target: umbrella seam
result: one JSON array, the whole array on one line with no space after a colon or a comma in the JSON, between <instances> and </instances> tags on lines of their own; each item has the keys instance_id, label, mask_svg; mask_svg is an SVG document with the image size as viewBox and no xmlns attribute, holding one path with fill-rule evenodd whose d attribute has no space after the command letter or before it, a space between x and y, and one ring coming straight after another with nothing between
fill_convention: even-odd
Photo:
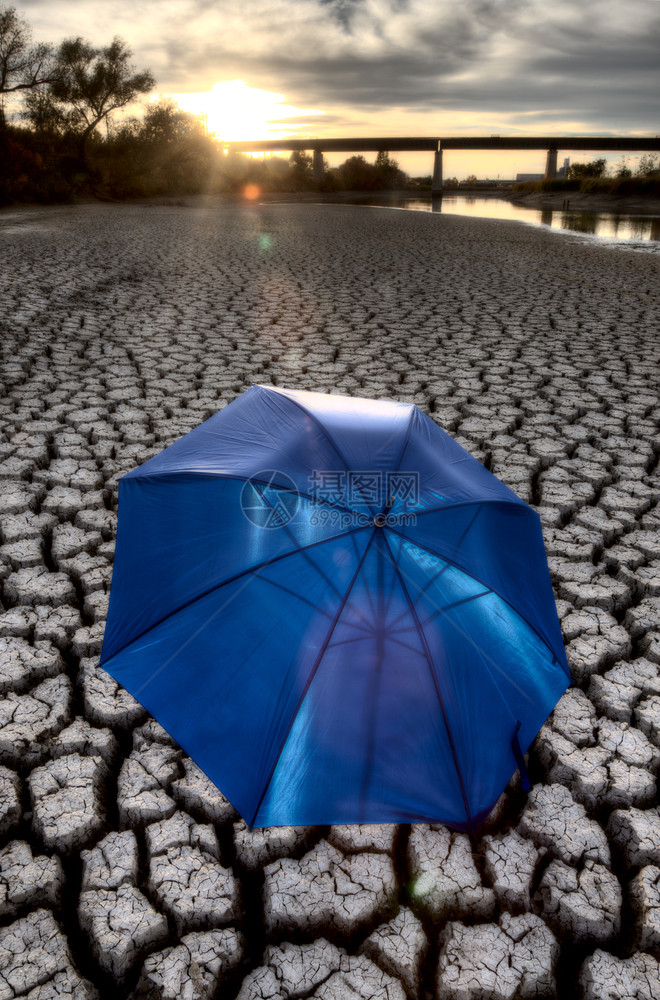
<instances>
[{"instance_id":1,"label":"umbrella seam","mask_svg":"<svg viewBox=\"0 0 660 1000\"><path fill-rule=\"evenodd\" d=\"M491 665L499 671L497 664L466 631L459 626L452 618L446 618L447 622L475 647L483 659L484 667L499 695L506 710L514 721L517 721L515 715L501 689L498 681L492 672ZM490 594L500 597L491 587L479 594L453 602L441 608L436 605L436 611L424 620L423 627L425 627L440 614L444 614L448 611ZM424 587L418 593L418 597L424 593ZM527 622L520 616L523 621Z\"/></svg>"},{"instance_id":2,"label":"umbrella seam","mask_svg":"<svg viewBox=\"0 0 660 1000\"><path fill-rule=\"evenodd\" d=\"M316 415L301 403L284 394L280 394L287 399L310 417L321 430L334 449L347 472L350 472L350 467L346 459L336 443L333 437ZM361 488L358 483L358 488L363 495L364 501L373 515L374 511L372 505L367 501Z\"/></svg>"},{"instance_id":3,"label":"umbrella seam","mask_svg":"<svg viewBox=\"0 0 660 1000\"><path fill-rule=\"evenodd\" d=\"M570 671L565 667L560 658L547 640L529 620L529 619L516 608L496 589L489 586L486 582L459 563L433 549L428 545L408 537L392 525L388 525L389 529L406 541L428 552L437 558L452 565L472 579L489 589L507 605L517 616L523 620L550 652L554 661L558 663L572 682Z\"/></svg>"},{"instance_id":4,"label":"umbrella seam","mask_svg":"<svg viewBox=\"0 0 660 1000\"><path fill-rule=\"evenodd\" d=\"M423 646L424 652L439 703L455 766L467 819L467 823L471 826L472 822L464 781L459 762L457 752L442 696L433 665L433 661L424 632L421 627L416 611L405 582L398 566L394 558L386 534L382 532L390 560L398 577L409 607L418 635Z\"/></svg>"},{"instance_id":5,"label":"umbrella seam","mask_svg":"<svg viewBox=\"0 0 660 1000\"><path fill-rule=\"evenodd\" d=\"M400 469L401 463L409 442L415 412L418 408L414 403L411 407L411 411L406 431L405 439L398 460L394 469L392 475L396 475ZM388 511L388 505L391 498L386 498L380 513L381 515ZM401 515L393 515L396 516L403 516Z\"/></svg>"},{"instance_id":6,"label":"umbrella seam","mask_svg":"<svg viewBox=\"0 0 660 1000\"><path fill-rule=\"evenodd\" d=\"M440 507L429 508L422 510L415 510L414 514L418 517L433 513L441 513L447 510L468 506L475 504L500 504L517 507L522 507L537 517L539 517L538 513L520 498L513 500L501 498L474 498L448 503Z\"/></svg>"},{"instance_id":7,"label":"umbrella seam","mask_svg":"<svg viewBox=\"0 0 660 1000\"><path fill-rule=\"evenodd\" d=\"M395 469L395 473L399 471L406 450L410 439L412 427L416 411L418 411L418 407L413 404L409 420L404 443Z\"/></svg>"},{"instance_id":8,"label":"umbrella seam","mask_svg":"<svg viewBox=\"0 0 660 1000\"><path fill-rule=\"evenodd\" d=\"M347 471L350 469L349 465L342 452L335 441L333 437L317 416L301 403L281 393L280 396L301 410L314 421L329 442Z\"/></svg>"},{"instance_id":9,"label":"umbrella seam","mask_svg":"<svg viewBox=\"0 0 660 1000\"><path fill-rule=\"evenodd\" d=\"M276 769L296 719L328 647L331 638L337 625L374 538L376 529L374 528L345 594L332 621L322 645L302 691L284 736L279 747L267 780L265 784L249 825L253 826L267 791L272 781Z\"/></svg>"}]
</instances>

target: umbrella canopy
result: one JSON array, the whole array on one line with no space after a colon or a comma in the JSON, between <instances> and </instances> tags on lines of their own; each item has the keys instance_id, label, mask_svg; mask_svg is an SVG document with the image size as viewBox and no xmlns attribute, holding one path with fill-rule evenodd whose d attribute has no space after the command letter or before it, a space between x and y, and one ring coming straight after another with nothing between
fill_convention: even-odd
<instances>
[{"instance_id":1,"label":"umbrella canopy","mask_svg":"<svg viewBox=\"0 0 660 1000\"><path fill-rule=\"evenodd\" d=\"M537 514L413 405L255 386L207 421L120 480L117 548L101 665L151 712L215 783L250 825L435 822L471 830L485 818L514 772L520 748L525 751L570 681Z\"/></svg>"}]
</instances>

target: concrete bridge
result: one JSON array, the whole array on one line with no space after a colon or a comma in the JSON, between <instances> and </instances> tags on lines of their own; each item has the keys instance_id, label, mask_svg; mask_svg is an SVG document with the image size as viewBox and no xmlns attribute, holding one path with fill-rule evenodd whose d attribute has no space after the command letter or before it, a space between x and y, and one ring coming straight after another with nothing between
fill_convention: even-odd
<instances>
[{"instance_id":1,"label":"concrete bridge","mask_svg":"<svg viewBox=\"0 0 660 1000\"><path fill-rule=\"evenodd\" d=\"M375 152L428 151L434 154L432 193L440 195L443 189L443 151L448 150L519 150L542 149L547 151L545 178L556 178L558 149L609 152L614 151L635 152L660 151L660 136L650 137L539 136L517 137L492 135L487 137L386 137L372 138L310 139L294 138L282 140L267 140L232 142L226 143L228 151L246 152L312 151L314 160L314 179L319 183L323 177L323 152Z\"/></svg>"}]
</instances>

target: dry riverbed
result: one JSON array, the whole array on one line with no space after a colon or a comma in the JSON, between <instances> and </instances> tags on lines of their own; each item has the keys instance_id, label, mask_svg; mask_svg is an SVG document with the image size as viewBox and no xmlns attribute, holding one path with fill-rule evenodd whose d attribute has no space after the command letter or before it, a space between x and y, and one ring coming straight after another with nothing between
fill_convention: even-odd
<instances>
[{"instance_id":1,"label":"dry riverbed","mask_svg":"<svg viewBox=\"0 0 660 1000\"><path fill-rule=\"evenodd\" d=\"M656 791L660 752L660 482L659 471L660 257L505 222L335 205L89 206L0 213L0 331L0 998L177 998L428 1000L660 997L660 813ZM526 798L514 778L482 832L472 838L435 826L247 829L219 792L152 719L97 666L113 567L117 478L201 422L254 382L413 401L540 512L574 684L541 731L528 757L533 789Z\"/></svg>"}]
</instances>

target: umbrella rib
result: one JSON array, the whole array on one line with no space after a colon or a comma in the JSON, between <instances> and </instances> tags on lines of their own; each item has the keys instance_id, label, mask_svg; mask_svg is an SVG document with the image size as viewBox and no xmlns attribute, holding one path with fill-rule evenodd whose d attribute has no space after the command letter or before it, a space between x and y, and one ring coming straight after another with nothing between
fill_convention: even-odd
<instances>
[{"instance_id":1,"label":"umbrella rib","mask_svg":"<svg viewBox=\"0 0 660 1000\"><path fill-rule=\"evenodd\" d=\"M357 630L362 630L366 635L373 634L373 627L363 612L358 609L354 609L362 620L361 622L357 622L357 621L346 623L348 626ZM359 557L355 535L350 539L353 545L355 556ZM374 610L370 595L367 593L372 614ZM365 638L363 636L359 638Z\"/></svg>"},{"instance_id":2,"label":"umbrella rib","mask_svg":"<svg viewBox=\"0 0 660 1000\"><path fill-rule=\"evenodd\" d=\"M399 639L395 638L388 634L386 634L386 640L396 644L401 647L407 649L416 654L420 653L419 649Z\"/></svg>"},{"instance_id":3,"label":"umbrella rib","mask_svg":"<svg viewBox=\"0 0 660 1000\"><path fill-rule=\"evenodd\" d=\"M458 563L448 557L437 552L428 545L417 540L406 536L391 525L388 525L389 530L441 560L451 565L478 583L487 588L505 603L520 619L524 621L548 650L552 656L553 662L558 663L572 682L572 678L568 670L557 656L549 643L533 624L498 591L493 588L489 588L488 584Z\"/></svg>"},{"instance_id":4,"label":"umbrella rib","mask_svg":"<svg viewBox=\"0 0 660 1000\"><path fill-rule=\"evenodd\" d=\"M460 507L469 506L476 504L501 504L510 505L518 507L522 506L530 510L534 513L533 509L520 498L515 500L499 498L473 498L449 503L436 507L413 511L417 517L433 513L440 513L450 509L455 509ZM392 515L398 517L405 515Z\"/></svg>"},{"instance_id":5,"label":"umbrella rib","mask_svg":"<svg viewBox=\"0 0 660 1000\"><path fill-rule=\"evenodd\" d=\"M490 588L485 591L456 600L447 605L437 609L424 620L423 625L428 625L436 618L455 608L471 602L492 593ZM422 589L419 596L425 591Z\"/></svg>"},{"instance_id":6,"label":"umbrella rib","mask_svg":"<svg viewBox=\"0 0 660 1000\"><path fill-rule=\"evenodd\" d=\"M371 536L366 546L349 584L326 634L292 715L289 724L281 741L267 780L253 814L250 825L252 827L260 809L267 790L271 782L283 751L300 709L327 649L331 639L356 580L360 572L375 535L376 529L373 529Z\"/></svg>"},{"instance_id":7,"label":"umbrella rib","mask_svg":"<svg viewBox=\"0 0 660 1000\"><path fill-rule=\"evenodd\" d=\"M258 571L255 575L265 583L269 584L282 592L287 594L312 608L317 612L329 619L331 617L329 613L304 596L300 594L280 583L262 576Z\"/></svg>"},{"instance_id":8,"label":"umbrella rib","mask_svg":"<svg viewBox=\"0 0 660 1000\"><path fill-rule=\"evenodd\" d=\"M282 552L242 570L191 598L161 618L133 637L106 659L100 661L99 666L107 663L129 646L150 632L194 603L203 599L215 591L248 575L257 573L262 569L292 555L297 555L300 551L355 534L365 529L362 525L348 530L338 535L317 540L299 548Z\"/></svg>"},{"instance_id":9,"label":"umbrella rib","mask_svg":"<svg viewBox=\"0 0 660 1000\"><path fill-rule=\"evenodd\" d=\"M500 688L498 681L489 669L489 665L498 673L502 674L502 669L494 659L463 629L451 617L447 617L446 622L468 642L472 645L482 658L493 682L507 710L515 721L513 714ZM489 593L497 593L491 589L487 591L453 603L440 609L437 604L432 598L428 598L435 606L438 613L446 611L477 598L485 596ZM522 694L526 693L515 681L510 679L511 684ZM411 583L416 582L410 577ZM432 619L428 618L425 625Z\"/></svg>"},{"instance_id":10,"label":"umbrella rib","mask_svg":"<svg viewBox=\"0 0 660 1000\"><path fill-rule=\"evenodd\" d=\"M454 547L454 552L458 551L464 539L474 523L480 512L483 505L479 504L478 508L474 515L456 543ZM424 593L446 572L450 565L447 561L444 566L432 577L425 583L420 592L420 596ZM395 620L396 623L402 616Z\"/></svg>"},{"instance_id":11,"label":"umbrella rib","mask_svg":"<svg viewBox=\"0 0 660 1000\"><path fill-rule=\"evenodd\" d=\"M390 560L397 574L422 646L439 703L452 754L455 768L458 779L468 824L471 825L472 821L464 781L459 762L456 748L442 696L433 666L433 661L424 632L419 621L414 605L404 579L396 562L393 557L387 538L383 531L383 537L388 550Z\"/></svg>"},{"instance_id":12,"label":"umbrella rib","mask_svg":"<svg viewBox=\"0 0 660 1000\"><path fill-rule=\"evenodd\" d=\"M384 610L385 616L386 618L394 593L395 576L393 574L389 587L387 595L385 595L385 601ZM369 586L365 584L365 592L369 603L370 609L374 618L377 616Z\"/></svg>"},{"instance_id":13,"label":"umbrella rib","mask_svg":"<svg viewBox=\"0 0 660 1000\"><path fill-rule=\"evenodd\" d=\"M297 552L302 553L304 559L321 577L330 588L340 597L340 592L327 574L320 569L311 557L298 542L289 527L288 522L283 525L287 535L296 547ZM265 494L263 488L260 491L261 498L267 502L272 510L276 510L275 509L269 498Z\"/></svg>"},{"instance_id":14,"label":"umbrella rib","mask_svg":"<svg viewBox=\"0 0 660 1000\"><path fill-rule=\"evenodd\" d=\"M341 598L341 593L327 574L321 570L308 553L303 551L302 547L297 542L290 530L287 523L284 526L288 536L297 547L298 552L302 552L303 556L307 562L321 577L340 600ZM263 490L260 495L265 499L272 509L274 509L272 504L268 498L263 495ZM330 617L328 613L324 612L328 618ZM372 611L374 610L372 605ZM366 630L366 626L363 626Z\"/></svg>"}]
</instances>

